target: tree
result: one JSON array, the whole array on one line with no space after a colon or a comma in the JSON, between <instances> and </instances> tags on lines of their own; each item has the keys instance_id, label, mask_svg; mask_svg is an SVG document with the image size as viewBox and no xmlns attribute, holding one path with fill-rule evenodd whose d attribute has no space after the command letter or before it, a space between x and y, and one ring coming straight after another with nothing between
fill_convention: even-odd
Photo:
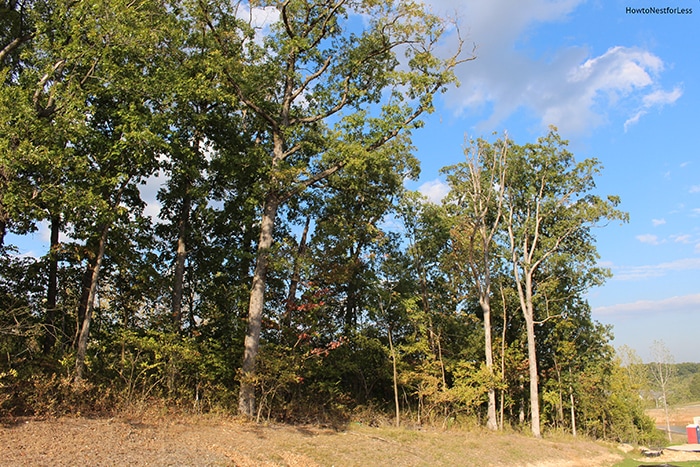
<instances>
[{"instance_id":1,"label":"tree","mask_svg":"<svg viewBox=\"0 0 700 467\"><path fill-rule=\"evenodd\" d=\"M36 27L42 32L33 41L33 55L42 74L39 87L32 97L40 117L49 120L54 126L48 126L60 143L48 147L58 153L63 148L65 155L52 163L66 171L61 200L71 200L64 208L62 223L70 224L74 238L86 241L81 248L87 264L83 278L81 301L79 305L75 373L76 380L83 378L87 345L100 272L105 255L110 230L117 219L137 216L141 205L137 183L151 175L156 166L160 128L155 107L166 85L160 74L167 69L163 60L169 44L165 39L168 19L164 5L154 1L141 4L113 2L108 5L98 2L84 2L77 5L57 2L45 23Z\"/></svg>"},{"instance_id":2,"label":"tree","mask_svg":"<svg viewBox=\"0 0 700 467\"><path fill-rule=\"evenodd\" d=\"M349 164L358 163L364 158L406 150L408 141L397 136L417 126L418 116L432 109L432 96L454 80L452 72L461 54L460 46L453 57L440 61L433 52L445 28L441 20L424 12L419 5L409 2L348 2L344 0L290 0L280 3L258 5L280 15L261 40L255 40L255 23L237 20L236 8L252 10L252 5L240 2L229 11L222 5L200 5L199 15L205 19L218 44L220 72L225 84L246 111L254 113L264 125L260 142L269 148L264 179L266 190L263 201L256 260L250 295L238 411L251 417L255 412L254 376L265 304L265 291L275 224L281 205ZM352 33L350 17L372 18L360 34ZM400 50L407 54L401 68L397 54ZM378 117L372 115L377 106L381 107Z\"/></svg>"},{"instance_id":3,"label":"tree","mask_svg":"<svg viewBox=\"0 0 700 467\"><path fill-rule=\"evenodd\" d=\"M505 189L507 182L505 177L508 146L508 140L505 138L492 145L483 140L473 143L464 151L468 161L442 170L447 173L451 191L446 204L455 210L455 224L451 232L453 252L459 256L455 263L464 262L483 313L484 345L486 369L492 379L494 374L493 347L491 316L492 273L499 267L498 260L494 258L495 238L500 231ZM488 388L487 428L495 431L498 427L496 411L496 390L492 387Z\"/></svg>"},{"instance_id":4,"label":"tree","mask_svg":"<svg viewBox=\"0 0 700 467\"><path fill-rule=\"evenodd\" d=\"M541 437L540 424L539 391L535 325L548 318L546 290L558 281L557 273L561 271L576 275L571 280L577 292L602 281L606 272L595 266L597 255L591 231L593 227L612 219L627 220L627 215L615 208L619 203L619 197L610 196L606 199L590 193L595 186L594 177L600 172L600 163L593 158L576 163L572 154L566 150L566 144L552 128L549 134L536 143L517 147L511 146L508 161L507 183L505 189L504 220L512 272L526 328L529 369L531 428L534 436ZM565 264L566 268L557 268L556 263Z\"/></svg>"},{"instance_id":5,"label":"tree","mask_svg":"<svg viewBox=\"0 0 700 467\"><path fill-rule=\"evenodd\" d=\"M669 395L669 385L674 375L675 369L673 356L662 340L655 340L651 347L651 353L653 361L650 366L651 377L655 387L660 393L660 397L664 411L664 415L666 424L666 429L669 442L672 441L670 425L668 397Z\"/></svg>"}]
</instances>

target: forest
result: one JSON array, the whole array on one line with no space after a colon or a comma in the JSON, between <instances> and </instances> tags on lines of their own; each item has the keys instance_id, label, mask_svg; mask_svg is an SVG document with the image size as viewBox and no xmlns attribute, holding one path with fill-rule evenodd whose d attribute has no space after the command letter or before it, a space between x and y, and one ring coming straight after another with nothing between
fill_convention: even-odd
<instances>
[{"instance_id":1,"label":"forest","mask_svg":"<svg viewBox=\"0 0 700 467\"><path fill-rule=\"evenodd\" d=\"M554 127L535 142L515 142L506 134L454 143L464 162L442 169L451 191L439 204L405 188L405 180L416 179L421 169L410 140L445 88L458 85L453 71L477 58L455 21L434 15L418 2L386 0L291 0L268 2L199 0L1 0L0 11L0 409L2 415L104 413L141 401L197 412L226 412L257 420L322 423L387 416L396 424L449 426L473 423L495 430L516 426L539 438L548 429L637 443L654 436L653 422L643 414L642 384L615 353L611 329L593 320L585 294L611 275L597 264L595 229L628 219L617 196L597 193L595 182L603 168L597 159L576 159ZM49 250L22 254L14 241L47 233Z\"/></svg>"}]
</instances>

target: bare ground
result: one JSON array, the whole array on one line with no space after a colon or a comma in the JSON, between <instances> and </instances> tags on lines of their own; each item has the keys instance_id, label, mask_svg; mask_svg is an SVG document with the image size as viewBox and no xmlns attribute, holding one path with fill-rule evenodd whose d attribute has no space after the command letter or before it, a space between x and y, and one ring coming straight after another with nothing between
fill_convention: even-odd
<instances>
[{"instance_id":1,"label":"bare ground","mask_svg":"<svg viewBox=\"0 0 700 467\"><path fill-rule=\"evenodd\" d=\"M514 433L489 433L482 430L414 430L385 427L369 427L354 423L340 430L312 426L260 425L222 416L142 415L107 418L66 417L55 419L28 418L5 421L0 427L0 466L66 466L79 465L102 466L124 465L137 466L292 466L443 466L466 465L472 466L589 467L612 466L624 457L616 447L563 436L551 437L541 440ZM700 460L700 453L665 452L659 463L687 460Z\"/></svg>"}]
</instances>

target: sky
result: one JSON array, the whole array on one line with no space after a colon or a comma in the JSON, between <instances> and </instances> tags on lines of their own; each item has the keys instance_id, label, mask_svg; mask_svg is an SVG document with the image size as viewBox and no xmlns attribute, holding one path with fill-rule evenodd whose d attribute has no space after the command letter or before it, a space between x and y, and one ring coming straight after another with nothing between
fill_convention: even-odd
<instances>
[{"instance_id":1,"label":"sky","mask_svg":"<svg viewBox=\"0 0 700 467\"><path fill-rule=\"evenodd\" d=\"M613 326L614 346L631 346L646 361L653 359L650 350L655 339L663 342L677 362L700 360L700 140L700 0L425 0L435 13L456 17L469 51L474 44L476 59L461 65L457 71L461 85L440 96L435 113L425 118L426 126L413 135L422 169L421 179L407 185L438 201L448 190L439 168L465 160L462 151L465 138L493 138L506 132L518 145L532 142L547 133L549 125L555 125L577 159L596 157L605 168L596 183L599 195L619 195L623 201L620 207L631 215L629 224L614 223L595 231L601 264L614 274L605 285L589 291L588 298L596 320ZM33 235L46 246L47 230ZM153 198L149 206L153 215L158 209ZM448 40L445 46L447 54L456 44Z\"/></svg>"},{"instance_id":2,"label":"sky","mask_svg":"<svg viewBox=\"0 0 700 467\"><path fill-rule=\"evenodd\" d=\"M689 361L700 362L700 108L700 0L493 0L485 1L428 0L434 12L458 17L461 34L469 45L474 44L476 59L460 66L457 72L461 85L448 91L413 139L423 168L420 180L407 184L437 201L448 189L438 169L463 160L464 137L492 139L505 132L518 144L533 142L555 125L577 159L596 157L604 168L596 183L598 194L621 196L621 209L630 213L630 223L615 222L595 231L601 264L611 270L613 277L587 294L596 321L613 326L613 346L632 346L645 362L652 359L650 348L656 339L663 342L677 362Z\"/></svg>"}]
</instances>

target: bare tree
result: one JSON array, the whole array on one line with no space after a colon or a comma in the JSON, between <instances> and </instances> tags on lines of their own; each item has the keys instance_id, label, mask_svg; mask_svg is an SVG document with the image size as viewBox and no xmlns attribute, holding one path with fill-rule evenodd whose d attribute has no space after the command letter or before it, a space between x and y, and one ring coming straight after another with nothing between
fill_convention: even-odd
<instances>
[{"instance_id":1,"label":"bare tree","mask_svg":"<svg viewBox=\"0 0 700 467\"><path fill-rule=\"evenodd\" d=\"M674 358L670 351L662 340L655 340L651 347L651 354L653 361L650 366L651 375L654 384L661 394L661 399L664 411L668 440L672 442L669 414L668 398L669 390L669 383L673 377L675 371L674 362Z\"/></svg>"}]
</instances>

